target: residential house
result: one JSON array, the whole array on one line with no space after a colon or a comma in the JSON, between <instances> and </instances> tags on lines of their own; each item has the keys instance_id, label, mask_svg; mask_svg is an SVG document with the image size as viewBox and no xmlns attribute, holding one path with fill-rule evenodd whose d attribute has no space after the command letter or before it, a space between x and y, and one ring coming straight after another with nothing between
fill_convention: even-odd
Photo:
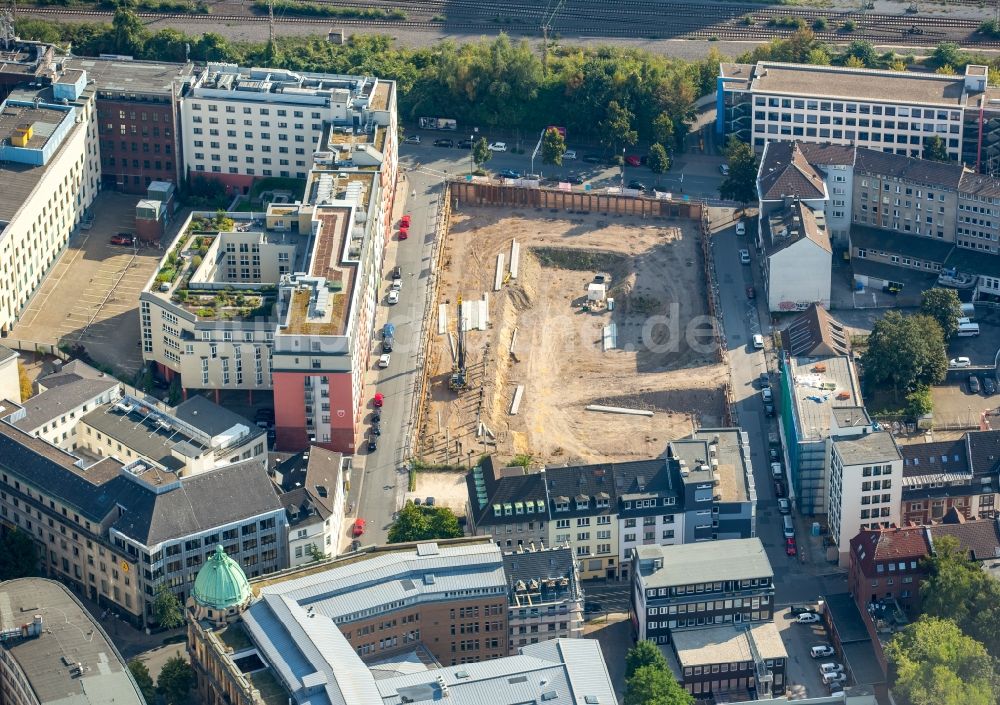
<instances>
[{"instance_id":1,"label":"residential house","mask_svg":"<svg viewBox=\"0 0 1000 705\"><path fill-rule=\"evenodd\" d=\"M759 232L763 251L762 266L769 311L803 310L814 304L826 308L830 307L831 285L832 250L824 213L794 199L782 208L774 211L762 221Z\"/></svg>"},{"instance_id":2,"label":"residential house","mask_svg":"<svg viewBox=\"0 0 1000 705\"><path fill-rule=\"evenodd\" d=\"M916 616L919 606L919 586L926 573L920 562L932 551L932 540L928 527L893 527L884 529L863 530L851 539L848 577L849 589L860 609L867 609L868 605L885 600L899 604L910 617Z\"/></svg>"},{"instance_id":3,"label":"residential house","mask_svg":"<svg viewBox=\"0 0 1000 705\"><path fill-rule=\"evenodd\" d=\"M503 554L503 560L508 589L509 652L513 654L526 645L558 638L574 638L583 636L584 619L583 615L584 599L572 550L568 547L529 548Z\"/></svg>"},{"instance_id":4,"label":"residential house","mask_svg":"<svg viewBox=\"0 0 1000 705\"><path fill-rule=\"evenodd\" d=\"M350 475L351 458L313 445L308 451L297 454L281 462L274 468L272 476L280 489L280 500L286 511L289 528L288 535L288 551L290 566L294 568L322 557L334 556L340 552L341 539L344 535L344 518L346 511L346 490Z\"/></svg>"}]
</instances>

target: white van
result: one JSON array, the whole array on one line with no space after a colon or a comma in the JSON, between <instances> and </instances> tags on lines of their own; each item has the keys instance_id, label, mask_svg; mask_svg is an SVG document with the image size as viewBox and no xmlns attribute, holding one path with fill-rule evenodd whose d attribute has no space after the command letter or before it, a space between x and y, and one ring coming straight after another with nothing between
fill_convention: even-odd
<instances>
[{"instance_id":1,"label":"white van","mask_svg":"<svg viewBox=\"0 0 1000 705\"><path fill-rule=\"evenodd\" d=\"M970 318L966 317L959 317L957 320L957 324L960 328L960 326L968 324L972 322Z\"/></svg>"},{"instance_id":2,"label":"white van","mask_svg":"<svg viewBox=\"0 0 1000 705\"><path fill-rule=\"evenodd\" d=\"M795 534L794 529L794 524L792 518L788 515L783 515L783 534L785 538L793 538Z\"/></svg>"},{"instance_id":3,"label":"white van","mask_svg":"<svg viewBox=\"0 0 1000 705\"><path fill-rule=\"evenodd\" d=\"M970 322L959 325L957 336L960 337L967 337L978 336L980 332L979 323Z\"/></svg>"}]
</instances>

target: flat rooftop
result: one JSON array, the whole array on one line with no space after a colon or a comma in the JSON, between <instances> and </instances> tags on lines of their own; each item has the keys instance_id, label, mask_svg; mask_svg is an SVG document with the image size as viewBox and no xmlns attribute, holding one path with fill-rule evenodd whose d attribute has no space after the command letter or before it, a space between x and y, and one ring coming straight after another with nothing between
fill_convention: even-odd
<instances>
[{"instance_id":1,"label":"flat rooftop","mask_svg":"<svg viewBox=\"0 0 1000 705\"><path fill-rule=\"evenodd\" d=\"M896 461L901 459L901 455L890 433L882 431L844 438L835 439L834 443L845 464L852 465L861 465L867 463L875 463Z\"/></svg>"},{"instance_id":2,"label":"flat rooftop","mask_svg":"<svg viewBox=\"0 0 1000 705\"><path fill-rule=\"evenodd\" d=\"M67 118L68 112L64 110L42 106L11 105L9 101L5 101L0 107L0 141L6 141L12 138L19 127L24 126L32 126L32 135L25 147L29 149L42 149L47 143L55 130L63 120Z\"/></svg>"},{"instance_id":3,"label":"flat rooftop","mask_svg":"<svg viewBox=\"0 0 1000 705\"><path fill-rule=\"evenodd\" d=\"M87 58L67 58L64 63L67 68L86 70L89 79L93 80L100 97L110 97L103 94L136 94L145 95L158 94L167 99L173 94L175 79L183 79L192 75L193 64L143 61L124 61L112 59Z\"/></svg>"},{"instance_id":4,"label":"flat rooftop","mask_svg":"<svg viewBox=\"0 0 1000 705\"><path fill-rule=\"evenodd\" d=\"M114 453L119 460L129 462L138 458L147 458L170 470L179 471L185 466L185 462L174 456L172 450L186 457L198 457L208 451L208 447L173 425L165 426L158 423L156 417L151 417L137 409L125 412L117 402L100 406L83 416L82 420L94 429L134 451L137 457L128 457L124 450Z\"/></svg>"},{"instance_id":5,"label":"flat rooftop","mask_svg":"<svg viewBox=\"0 0 1000 705\"><path fill-rule=\"evenodd\" d=\"M752 467L747 467L745 463L749 458L743 455L743 432L739 429L701 429L693 434L693 438L716 445L716 457L718 464L715 469L718 474L717 492L722 495L721 502L742 502L748 500L748 475L752 474Z\"/></svg>"},{"instance_id":6,"label":"flat rooftop","mask_svg":"<svg viewBox=\"0 0 1000 705\"><path fill-rule=\"evenodd\" d=\"M669 587L699 583L774 577L772 568L759 538L735 539L666 546L648 545L637 547L639 571L644 588ZM662 559L662 567L657 569L649 562Z\"/></svg>"},{"instance_id":7,"label":"flat rooftop","mask_svg":"<svg viewBox=\"0 0 1000 705\"><path fill-rule=\"evenodd\" d=\"M25 578L0 583L0 626L5 632L31 623L35 615L41 615L43 632L38 636L5 641L4 646L23 671L37 700L42 703L61 703L65 705L143 705L144 701L123 663L123 659L102 628L64 586L58 582L37 578ZM81 664L83 675L71 675L70 664Z\"/></svg>"},{"instance_id":8,"label":"flat rooftop","mask_svg":"<svg viewBox=\"0 0 1000 705\"><path fill-rule=\"evenodd\" d=\"M751 88L752 92L808 96L814 96L821 99L869 100L873 102L935 105L959 108L964 104L964 77L839 67L759 62L755 67Z\"/></svg>"},{"instance_id":9,"label":"flat rooftop","mask_svg":"<svg viewBox=\"0 0 1000 705\"><path fill-rule=\"evenodd\" d=\"M727 625L702 629L686 630L674 630L671 635L679 663L682 667L705 665L729 662L740 662L753 661L754 657L749 642L751 636L760 656L764 659L788 658L787 653L776 625L772 621L751 626L749 635L744 625Z\"/></svg>"},{"instance_id":10,"label":"flat rooftop","mask_svg":"<svg viewBox=\"0 0 1000 705\"><path fill-rule=\"evenodd\" d=\"M861 400L852 365L847 357L841 356L823 357L790 357L789 369L791 376L790 385L795 412L799 427L799 438L803 441L817 441L829 436L833 409L839 407L854 407L860 404Z\"/></svg>"}]
</instances>

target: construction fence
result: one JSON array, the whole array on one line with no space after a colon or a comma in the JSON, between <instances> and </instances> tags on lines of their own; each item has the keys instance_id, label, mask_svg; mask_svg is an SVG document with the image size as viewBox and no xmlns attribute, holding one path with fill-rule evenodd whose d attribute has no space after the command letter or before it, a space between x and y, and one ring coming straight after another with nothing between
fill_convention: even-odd
<instances>
[{"instance_id":1,"label":"construction fence","mask_svg":"<svg viewBox=\"0 0 1000 705\"><path fill-rule=\"evenodd\" d=\"M453 181L448 184L451 206L456 208L469 204L476 206L501 206L546 209L571 213L594 213L648 217L700 219L705 209L701 202L657 199L617 194L595 193L543 188L530 188L513 185L459 181Z\"/></svg>"}]
</instances>

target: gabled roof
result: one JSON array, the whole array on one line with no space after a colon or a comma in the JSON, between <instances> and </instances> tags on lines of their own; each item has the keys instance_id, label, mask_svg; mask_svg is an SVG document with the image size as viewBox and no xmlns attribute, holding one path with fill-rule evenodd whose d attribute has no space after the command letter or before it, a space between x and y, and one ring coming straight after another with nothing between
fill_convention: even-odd
<instances>
[{"instance_id":1,"label":"gabled roof","mask_svg":"<svg viewBox=\"0 0 1000 705\"><path fill-rule=\"evenodd\" d=\"M827 252L832 254L832 247L826 226L824 213L815 211L797 199L769 215L766 221L767 229L764 245L767 255L771 256L804 240L809 240Z\"/></svg>"},{"instance_id":2,"label":"gabled roof","mask_svg":"<svg viewBox=\"0 0 1000 705\"><path fill-rule=\"evenodd\" d=\"M901 445L900 451L904 461L903 473L904 477L910 477L951 473L968 473L970 468L967 453L966 438L953 440Z\"/></svg>"},{"instance_id":3,"label":"gabled roof","mask_svg":"<svg viewBox=\"0 0 1000 705\"><path fill-rule=\"evenodd\" d=\"M98 378L81 377L72 372L44 380L44 391L22 402L22 406L25 410L25 416L14 423L19 428L27 432L33 432L92 401L115 390L120 384L118 380L102 373ZM110 396L104 398L110 401Z\"/></svg>"},{"instance_id":4,"label":"gabled roof","mask_svg":"<svg viewBox=\"0 0 1000 705\"><path fill-rule=\"evenodd\" d=\"M970 465L974 474L979 475L993 474L1000 472L1000 430L989 430L987 431L972 431L967 434Z\"/></svg>"},{"instance_id":5,"label":"gabled roof","mask_svg":"<svg viewBox=\"0 0 1000 705\"><path fill-rule=\"evenodd\" d=\"M545 485L545 473L528 472L520 468L514 469L497 468L494 464L492 457L486 457L480 465L466 476L469 504L473 526L500 524L509 523L509 519L494 516L492 506L516 502L541 502L545 511L544 515L534 514L539 518L548 518L548 503ZM480 493L476 482L482 482L484 493ZM485 502L479 503L479 496L485 496Z\"/></svg>"},{"instance_id":6,"label":"gabled roof","mask_svg":"<svg viewBox=\"0 0 1000 705\"><path fill-rule=\"evenodd\" d=\"M850 351L850 342L845 326L817 304L813 304L798 316L781 332L783 349L794 357L824 357L838 355L848 355Z\"/></svg>"},{"instance_id":7,"label":"gabled roof","mask_svg":"<svg viewBox=\"0 0 1000 705\"><path fill-rule=\"evenodd\" d=\"M873 175L888 175L903 181L908 181L934 188L958 189L966 168L961 165L953 162L941 162L905 156L873 149L858 148L855 161L855 171Z\"/></svg>"},{"instance_id":8,"label":"gabled roof","mask_svg":"<svg viewBox=\"0 0 1000 705\"><path fill-rule=\"evenodd\" d=\"M926 527L905 527L885 529L876 531L868 530L862 531L850 540L850 552L865 576L873 576L877 574L876 563L884 561L908 561L921 559L930 553L931 546Z\"/></svg>"},{"instance_id":9,"label":"gabled roof","mask_svg":"<svg viewBox=\"0 0 1000 705\"><path fill-rule=\"evenodd\" d=\"M56 386L80 379L96 379L109 377L105 373L79 360L74 359L63 364L60 369L43 376L37 380L40 388L52 388Z\"/></svg>"},{"instance_id":10,"label":"gabled roof","mask_svg":"<svg viewBox=\"0 0 1000 705\"><path fill-rule=\"evenodd\" d=\"M929 529L933 542L938 542L943 536L950 536L955 538L963 551L972 560L982 561L1000 557L1000 527L997 519L964 520L959 514L957 518L945 515L950 523L944 523L933 525Z\"/></svg>"},{"instance_id":11,"label":"gabled roof","mask_svg":"<svg viewBox=\"0 0 1000 705\"><path fill-rule=\"evenodd\" d=\"M797 142L773 141L766 144L758 174L758 198L763 201L773 201L787 198L810 199L826 199L825 185L822 177L805 157Z\"/></svg>"},{"instance_id":12,"label":"gabled roof","mask_svg":"<svg viewBox=\"0 0 1000 705\"><path fill-rule=\"evenodd\" d=\"M11 349L4 346L0 345L0 362L4 362L12 358L15 358L20 354L15 351Z\"/></svg>"},{"instance_id":13,"label":"gabled roof","mask_svg":"<svg viewBox=\"0 0 1000 705\"><path fill-rule=\"evenodd\" d=\"M855 159L855 147L851 145L843 145L828 143L797 142L798 148L811 165L820 167L838 165L853 166Z\"/></svg>"},{"instance_id":14,"label":"gabled roof","mask_svg":"<svg viewBox=\"0 0 1000 705\"><path fill-rule=\"evenodd\" d=\"M261 435L265 432L260 429L253 423L244 417L226 409L201 395L194 394L173 409L173 415L181 421L213 437L223 433L238 425L246 426L253 435Z\"/></svg>"}]
</instances>

